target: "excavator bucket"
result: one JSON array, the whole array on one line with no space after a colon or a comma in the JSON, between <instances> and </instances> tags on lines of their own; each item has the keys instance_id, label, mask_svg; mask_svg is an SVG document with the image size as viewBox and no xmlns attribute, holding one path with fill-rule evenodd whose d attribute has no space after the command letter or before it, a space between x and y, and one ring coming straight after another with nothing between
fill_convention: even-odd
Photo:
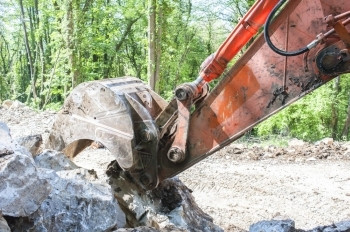
<instances>
[{"instance_id":1,"label":"excavator bucket","mask_svg":"<svg viewBox=\"0 0 350 232\"><path fill-rule=\"evenodd\" d=\"M167 102L160 97L139 79L131 77L118 78L102 80L83 83L75 88L66 100L62 109L58 115L49 137L47 147L56 150L62 150L68 157L73 158L93 142L97 141L103 144L115 157L120 167L134 175L138 180L142 180L141 184L147 187L154 187L157 183L156 178L153 177L157 175L156 157L159 132L155 124L155 119L158 115L166 107ZM142 173L145 168L152 170L151 173Z\"/></svg>"}]
</instances>

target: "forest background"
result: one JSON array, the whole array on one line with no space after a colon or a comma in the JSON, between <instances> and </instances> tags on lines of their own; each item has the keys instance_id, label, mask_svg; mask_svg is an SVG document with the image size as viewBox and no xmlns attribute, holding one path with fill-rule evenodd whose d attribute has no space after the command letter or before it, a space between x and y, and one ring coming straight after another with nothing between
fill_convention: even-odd
<instances>
[{"instance_id":1,"label":"forest background","mask_svg":"<svg viewBox=\"0 0 350 232\"><path fill-rule=\"evenodd\" d=\"M128 75L138 77L149 84L157 92L166 99L172 99L174 88L181 83L194 80L198 74L200 65L206 57L214 52L239 20L254 2L254 0L81 0L0 0L0 102L6 99L16 99L39 110L50 109L58 110L71 90L81 82ZM294 137L305 140L315 141L325 137L332 137L338 140L349 140L350 110L350 83L344 74L272 117L252 130L249 135L264 137L272 135Z\"/></svg>"}]
</instances>

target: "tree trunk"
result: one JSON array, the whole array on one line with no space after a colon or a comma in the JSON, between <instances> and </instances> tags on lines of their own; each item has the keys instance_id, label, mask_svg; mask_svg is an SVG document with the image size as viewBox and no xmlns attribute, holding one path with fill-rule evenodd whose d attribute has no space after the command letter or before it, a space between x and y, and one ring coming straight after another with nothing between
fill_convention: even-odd
<instances>
[{"instance_id":1,"label":"tree trunk","mask_svg":"<svg viewBox=\"0 0 350 232\"><path fill-rule=\"evenodd\" d=\"M44 96L42 94L44 90L45 74L46 70L45 69L45 54L44 49L42 36L39 40L39 48L41 64L41 82L39 94L40 100L39 108L42 108L43 104L45 100Z\"/></svg>"},{"instance_id":2,"label":"tree trunk","mask_svg":"<svg viewBox=\"0 0 350 232\"><path fill-rule=\"evenodd\" d=\"M157 29L156 46L156 55L155 74L154 76L155 80L155 90L158 94L160 91L160 87L159 83L160 77L160 71L161 59L162 51L161 47L162 31L162 26L163 14L161 6L159 6L158 9L158 25Z\"/></svg>"},{"instance_id":3,"label":"tree trunk","mask_svg":"<svg viewBox=\"0 0 350 232\"><path fill-rule=\"evenodd\" d=\"M44 103L41 109L44 109L45 107L48 103L50 99L52 83L57 66L60 58L61 50L58 50L56 54L57 55L54 63L51 72L49 79L48 91L47 91Z\"/></svg>"},{"instance_id":4,"label":"tree trunk","mask_svg":"<svg viewBox=\"0 0 350 232\"><path fill-rule=\"evenodd\" d=\"M336 100L337 96L338 95L340 90L340 86L339 81L340 83L340 76L336 77L334 81L333 92L333 99L331 107L332 113L331 127L332 131L332 137L333 139L337 139L338 131L338 120L339 122L338 111L336 105L337 104Z\"/></svg>"},{"instance_id":5,"label":"tree trunk","mask_svg":"<svg viewBox=\"0 0 350 232\"><path fill-rule=\"evenodd\" d=\"M156 42L156 0L148 0L148 14L149 12L148 19L148 44L149 42L148 51L148 80L149 84L152 89L155 89L156 79L155 73L156 59L156 50L155 46Z\"/></svg>"},{"instance_id":6,"label":"tree trunk","mask_svg":"<svg viewBox=\"0 0 350 232\"><path fill-rule=\"evenodd\" d=\"M20 7L21 13L21 20L24 33L24 37L26 50L29 63L30 74L31 84L31 91L33 94L34 101L36 101L36 96L37 98L35 84L34 70L34 66L32 58L31 49L29 43L27 30L24 18L25 18L24 12L23 1L24 0L19 0ZM28 95L27 102L29 101L31 92Z\"/></svg>"},{"instance_id":7,"label":"tree trunk","mask_svg":"<svg viewBox=\"0 0 350 232\"><path fill-rule=\"evenodd\" d=\"M0 75L0 103L3 97L4 90L3 89L3 79L5 76L7 72L6 69L7 69L6 67L6 63L5 58L3 52L3 46L1 42L0 43L0 55L2 63L3 69L2 67L3 71L2 69L2 75Z\"/></svg>"},{"instance_id":8,"label":"tree trunk","mask_svg":"<svg viewBox=\"0 0 350 232\"><path fill-rule=\"evenodd\" d=\"M342 138L346 138L347 139L349 131L350 125L350 90L348 93L348 102L347 115L346 119L342 132Z\"/></svg>"},{"instance_id":9,"label":"tree trunk","mask_svg":"<svg viewBox=\"0 0 350 232\"><path fill-rule=\"evenodd\" d=\"M77 83L78 79L78 73L76 62L76 56L74 40L74 25L73 4L73 0L66 0L66 4L65 5L66 9L65 22L65 29L64 27L65 33L66 46L68 50L68 58L70 69L71 83L71 87L74 88L74 87ZM67 88L66 84L64 88Z\"/></svg>"}]
</instances>

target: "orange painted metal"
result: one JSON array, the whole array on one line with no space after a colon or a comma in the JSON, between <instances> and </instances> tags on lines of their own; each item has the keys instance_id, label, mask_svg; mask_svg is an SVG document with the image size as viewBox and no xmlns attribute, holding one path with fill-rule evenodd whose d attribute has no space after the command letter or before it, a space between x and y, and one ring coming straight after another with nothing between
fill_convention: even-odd
<instances>
[{"instance_id":1,"label":"orange painted metal","mask_svg":"<svg viewBox=\"0 0 350 232\"><path fill-rule=\"evenodd\" d=\"M187 146L186 159L180 164L171 163L164 154L159 154L159 162L160 166L159 175L160 180L173 176L205 158L238 138L258 123L302 97L338 75L339 73L326 74L319 69L316 61L324 62L328 60L317 59L320 55L327 54L325 47L340 51L346 47L340 36L329 32L333 28L325 22L325 17L331 15L335 16L350 11L350 0L293 0L288 2L285 7L270 26L270 33L272 41L277 47L287 50L296 50L306 45L322 34L327 36L323 38L321 43L307 53L293 57L284 57L273 52L266 44L263 36L259 36L249 49L237 62L197 109L191 115ZM346 70L341 72L350 72L350 65L346 65ZM221 49L224 53L231 48L226 47ZM261 1L266 3L271 1ZM211 79L212 75L206 79Z\"/></svg>"},{"instance_id":2,"label":"orange painted metal","mask_svg":"<svg viewBox=\"0 0 350 232\"><path fill-rule=\"evenodd\" d=\"M235 28L228 37L219 48L213 57L207 58L210 60L206 62L206 67L201 71L200 75L207 83L218 77L222 74L227 65L233 58L247 43L259 30L265 22L270 12L279 0L258 0L247 13L240 21Z\"/></svg>"},{"instance_id":3,"label":"orange painted metal","mask_svg":"<svg viewBox=\"0 0 350 232\"><path fill-rule=\"evenodd\" d=\"M341 22L338 22L334 24L334 28L338 35L339 35L346 45L347 48L350 48L350 35L348 31L345 27Z\"/></svg>"},{"instance_id":4,"label":"orange painted metal","mask_svg":"<svg viewBox=\"0 0 350 232\"><path fill-rule=\"evenodd\" d=\"M176 132L174 140L170 149L167 155L170 160L175 163L179 163L183 161L185 159L188 134L190 115L190 110L192 103L192 99L181 101L177 99L178 113L177 117Z\"/></svg>"}]
</instances>

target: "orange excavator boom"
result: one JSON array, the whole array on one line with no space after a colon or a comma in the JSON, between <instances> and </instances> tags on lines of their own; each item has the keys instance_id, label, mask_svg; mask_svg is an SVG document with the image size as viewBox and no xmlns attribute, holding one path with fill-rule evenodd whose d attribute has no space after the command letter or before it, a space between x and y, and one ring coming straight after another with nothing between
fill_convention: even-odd
<instances>
[{"instance_id":1,"label":"orange excavator boom","mask_svg":"<svg viewBox=\"0 0 350 232\"><path fill-rule=\"evenodd\" d=\"M257 1L255 4L213 56L207 58L199 78L193 82L183 84L177 88L175 92L178 108L177 132L174 136L174 142L160 150L159 161L160 166L159 173L160 180L173 176L196 163L235 140L257 124L340 74L350 72L349 51L349 44L350 1L344 0L316 0L268 1ZM264 33L260 34L235 64L222 78L216 87L208 95L204 84L221 75L226 65L235 55L252 37L259 30L259 26L267 20ZM189 115L190 109L188 102L195 102L197 109L186 119L180 115ZM204 95L200 101L196 100L200 94ZM183 143L177 143L179 137ZM183 134L189 135L184 139Z\"/></svg>"}]
</instances>

